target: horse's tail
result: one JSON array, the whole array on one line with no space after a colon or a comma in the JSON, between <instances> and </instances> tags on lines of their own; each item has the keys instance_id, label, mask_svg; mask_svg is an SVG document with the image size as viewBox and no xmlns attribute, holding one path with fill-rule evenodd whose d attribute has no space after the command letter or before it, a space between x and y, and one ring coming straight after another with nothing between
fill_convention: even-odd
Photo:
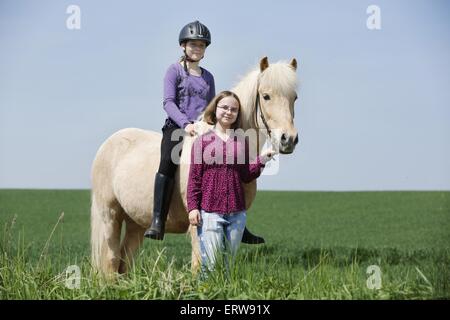
<instances>
[{"instance_id":1,"label":"horse's tail","mask_svg":"<svg viewBox=\"0 0 450 320\"><path fill-rule=\"evenodd\" d=\"M102 210L99 208L98 201L93 191L91 197L92 198L91 209L91 261L92 265L97 271L101 271L105 270L104 261L102 258L102 254L106 239L105 238L105 223L102 216Z\"/></svg>"},{"instance_id":2,"label":"horse's tail","mask_svg":"<svg viewBox=\"0 0 450 320\"><path fill-rule=\"evenodd\" d=\"M109 276L118 270L117 260L120 259L120 251L117 253L117 247L120 246L120 226L118 229L118 220L121 213L122 209L115 196L112 183L113 171L117 164L118 158L124 153L123 149L129 146L129 142L126 140L122 143L121 133L128 129L124 129L114 134L105 141L98 150L93 163L91 171L92 186L91 199L91 262L94 269L103 275Z\"/></svg>"}]
</instances>

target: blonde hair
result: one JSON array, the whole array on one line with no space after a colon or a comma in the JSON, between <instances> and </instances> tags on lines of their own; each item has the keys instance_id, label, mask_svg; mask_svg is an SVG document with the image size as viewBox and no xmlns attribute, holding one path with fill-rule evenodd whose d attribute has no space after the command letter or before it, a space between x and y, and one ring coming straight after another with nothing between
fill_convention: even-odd
<instances>
[{"instance_id":1,"label":"blonde hair","mask_svg":"<svg viewBox=\"0 0 450 320\"><path fill-rule=\"evenodd\" d=\"M239 107L238 115L235 121L231 126L232 129L236 129L241 128L241 104L239 99L237 95L234 93L230 91L222 91L213 98L206 108L204 112L204 119L208 124L213 125L217 123L216 113L217 107L217 105L223 98L231 96L237 100Z\"/></svg>"}]
</instances>

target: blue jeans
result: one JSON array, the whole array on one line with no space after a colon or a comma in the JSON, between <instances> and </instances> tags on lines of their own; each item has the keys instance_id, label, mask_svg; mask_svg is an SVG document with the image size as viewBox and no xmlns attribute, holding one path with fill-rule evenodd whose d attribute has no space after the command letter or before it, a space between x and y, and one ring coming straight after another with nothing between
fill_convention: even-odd
<instances>
[{"instance_id":1,"label":"blue jeans","mask_svg":"<svg viewBox=\"0 0 450 320\"><path fill-rule=\"evenodd\" d=\"M197 231L200 243L201 263L201 268L203 273L208 270L212 272L218 255L229 251L234 258L241 242L246 223L246 210L228 214L219 214L212 212L208 212L200 210L202 222L201 225L197 227ZM228 268L228 261L225 260L226 265Z\"/></svg>"}]
</instances>

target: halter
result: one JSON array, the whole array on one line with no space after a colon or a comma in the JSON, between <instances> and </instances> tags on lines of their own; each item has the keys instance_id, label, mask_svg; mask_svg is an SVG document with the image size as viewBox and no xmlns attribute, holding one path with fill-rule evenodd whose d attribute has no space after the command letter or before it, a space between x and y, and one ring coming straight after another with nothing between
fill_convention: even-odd
<instances>
[{"instance_id":1,"label":"halter","mask_svg":"<svg viewBox=\"0 0 450 320\"><path fill-rule=\"evenodd\" d=\"M260 129L258 125L257 117L258 111L258 106L260 106L260 116L263 123L268 133L269 138L273 138L271 136L271 130L268 125L263 112L262 113L262 109L259 99L260 101L259 88L259 77L257 83L257 84L255 104L255 112L254 117L255 125L256 129ZM258 131L257 140L257 148L259 154L259 133Z\"/></svg>"},{"instance_id":2,"label":"halter","mask_svg":"<svg viewBox=\"0 0 450 320\"><path fill-rule=\"evenodd\" d=\"M198 62L192 59L185 53L185 55L183 57L183 67L185 71L188 75L189 77L189 72L188 70L186 61L191 62ZM203 57L202 58L203 60Z\"/></svg>"},{"instance_id":3,"label":"halter","mask_svg":"<svg viewBox=\"0 0 450 320\"><path fill-rule=\"evenodd\" d=\"M271 130L268 125L264 115L262 111L262 107L260 107L260 116L263 123L267 131L270 138L271 138ZM259 92L257 92L255 104L255 117L258 112L258 105L260 105L259 100L260 99ZM259 129L256 119L255 120L255 124L256 122L257 129Z\"/></svg>"}]
</instances>

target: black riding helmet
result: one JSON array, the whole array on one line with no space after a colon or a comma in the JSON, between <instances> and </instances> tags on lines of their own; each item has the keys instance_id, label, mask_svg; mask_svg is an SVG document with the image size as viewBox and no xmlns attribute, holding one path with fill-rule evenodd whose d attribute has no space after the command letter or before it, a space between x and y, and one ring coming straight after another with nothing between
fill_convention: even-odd
<instances>
[{"instance_id":1,"label":"black riding helmet","mask_svg":"<svg viewBox=\"0 0 450 320\"><path fill-rule=\"evenodd\" d=\"M211 42L211 35L209 29L204 25L198 21L194 21L194 22L189 23L182 28L179 35L179 43L180 45L185 42L189 40L200 40L205 41L207 47Z\"/></svg>"}]
</instances>

